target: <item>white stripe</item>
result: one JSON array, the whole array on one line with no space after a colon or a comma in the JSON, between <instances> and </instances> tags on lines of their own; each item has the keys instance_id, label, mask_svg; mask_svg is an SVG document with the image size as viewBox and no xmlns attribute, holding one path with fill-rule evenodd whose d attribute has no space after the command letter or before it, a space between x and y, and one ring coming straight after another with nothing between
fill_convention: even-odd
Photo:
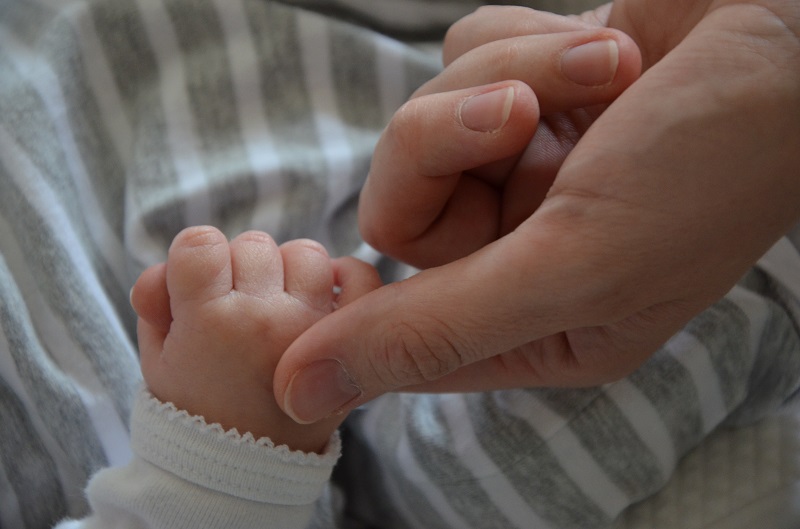
<instances>
[{"instance_id":1,"label":"white stripe","mask_svg":"<svg viewBox=\"0 0 800 529\"><path fill-rule=\"evenodd\" d=\"M94 99L98 105L103 122L121 162L126 169L132 160L136 138L132 126L123 110L122 97L95 27L91 9L85 2L79 0L70 2L55 0L37 0L40 4L57 10L66 15L65 19L72 25L82 53L87 82L91 88ZM133 193L126 193L124 205L126 213L124 238L131 250L128 257L133 260L142 268L166 260L166 250L161 242L151 238L137 213L137 205Z\"/></svg>"},{"instance_id":2,"label":"white stripe","mask_svg":"<svg viewBox=\"0 0 800 529\"><path fill-rule=\"evenodd\" d=\"M201 161L201 144L195 133L196 129L195 119L190 107L183 58L174 28L171 23L169 14L160 1L136 0L140 10L145 30L156 57L160 78L159 88L161 101L166 121L168 142L181 191L186 198L186 225L195 225L214 222L210 217L211 210L208 183Z\"/></svg>"},{"instance_id":3,"label":"white stripe","mask_svg":"<svg viewBox=\"0 0 800 529\"><path fill-rule=\"evenodd\" d=\"M74 27L76 36L81 47L88 83L91 88L93 96L98 105L103 122L125 171L132 161L135 141L135 134L125 112L122 97L95 27L90 8L82 4L80 9L71 10L69 20ZM163 243L151 239L138 213L138 206L135 201L135 193L126 192L124 208L127 213L125 219L124 236L131 250L128 256L144 267L166 259Z\"/></svg>"},{"instance_id":4,"label":"white stripe","mask_svg":"<svg viewBox=\"0 0 800 529\"><path fill-rule=\"evenodd\" d=\"M670 434L657 411L646 397L627 378L606 386L605 392L626 418L640 439L657 458L664 476L669 476L675 468L676 462L676 457Z\"/></svg>"},{"instance_id":5,"label":"white stripe","mask_svg":"<svg viewBox=\"0 0 800 529\"><path fill-rule=\"evenodd\" d=\"M252 228L274 233L279 229L285 203L280 175L281 164L267 120L262 95L260 74L262 70L242 0L213 0L225 37L227 54L231 69L232 80L238 113L239 125L250 164L256 179L258 197L252 223Z\"/></svg>"},{"instance_id":6,"label":"white stripe","mask_svg":"<svg viewBox=\"0 0 800 529\"><path fill-rule=\"evenodd\" d=\"M298 42L301 49L301 59L314 117L321 150L326 161L328 174L326 180L328 190L326 211L322 218L328 220L333 209L337 208L349 195L351 188L350 182L353 174L353 152L348 140L347 131L339 112L334 81L332 76L328 24L324 18L316 14L305 12L298 12L297 20Z\"/></svg>"},{"instance_id":7,"label":"white stripe","mask_svg":"<svg viewBox=\"0 0 800 529\"><path fill-rule=\"evenodd\" d=\"M452 449L461 463L475 476L477 483L485 492L496 506L510 522L520 529L541 528L550 527L519 494L513 485L482 449L480 443L475 434L470 416L462 395L448 394L440 396L441 408L454 441Z\"/></svg>"},{"instance_id":8,"label":"white stripe","mask_svg":"<svg viewBox=\"0 0 800 529\"><path fill-rule=\"evenodd\" d=\"M446 524L453 529L467 529L473 527L453 509L446 497L438 487L430 481L425 471L421 468L410 447L407 431L403 428L398 444L396 455L398 467L403 469L406 476L418 490L418 492L426 497L433 508Z\"/></svg>"},{"instance_id":9,"label":"white stripe","mask_svg":"<svg viewBox=\"0 0 800 529\"><path fill-rule=\"evenodd\" d=\"M130 438L125 425L117 413L112 401L107 396L95 394L85 390L81 386L75 385L77 390L105 452L109 466L120 466L129 463L132 458L132 452L130 448Z\"/></svg>"},{"instance_id":10,"label":"white stripe","mask_svg":"<svg viewBox=\"0 0 800 529\"><path fill-rule=\"evenodd\" d=\"M38 434L39 439L55 465L59 480L61 484L73 484L79 481L72 466L67 464L68 458L43 422L32 399L25 389L25 385L20 377L10 351L10 346L4 333L0 329L0 373L3 379L20 400L33 427ZM75 491L65 491L67 498L71 498Z\"/></svg>"},{"instance_id":11,"label":"white stripe","mask_svg":"<svg viewBox=\"0 0 800 529\"><path fill-rule=\"evenodd\" d=\"M63 0L35 0L41 5L51 9L57 9L60 16L71 24L83 58L83 64L86 74L86 80L91 89L94 100L98 104L103 121L117 153L123 164L127 165L133 149L133 132L125 114L121 111L123 107L122 100L109 63L95 28L90 7L84 0L74 0L70 2Z\"/></svg>"},{"instance_id":12,"label":"white stripe","mask_svg":"<svg viewBox=\"0 0 800 529\"><path fill-rule=\"evenodd\" d=\"M134 135L126 114L123 110L122 98L103 47L97 34L90 8L83 2L77 6L69 9L67 18L73 26L75 35L80 46L88 83L92 90L92 94L99 108L105 127L108 132L123 166L127 166L132 156Z\"/></svg>"},{"instance_id":13,"label":"white stripe","mask_svg":"<svg viewBox=\"0 0 800 529\"><path fill-rule=\"evenodd\" d=\"M610 518L614 518L631 503L631 499L609 479L607 475L570 429L566 420L548 407L539 399L528 392L520 391L503 392L503 401L497 400L498 404L504 411L524 421L545 440L551 452L567 475L580 490L585 495Z\"/></svg>"},{"instance_id":14,"label":"white stripe","mask_svg":"<svg viewBox=\"0 0 800 529\"><path fill-rule=\"evenodd\" d=\"M58 76L39 56L11 37L9 33L0 33L0 47L6 48L19 74L30 82L40 96L51 119L76 189L83 212L90 214L92 218L86 218L84 223L96 245L121 286L127 284L125 253L124 248L109 226L101 213L102 209L94 191L68 119L69 114Z\"/></svg>"},{"instance_id":15,"label":"white stripe","mask_svg":"<svg viewBox=\"0 0 800 529\"><path fill-rule=\"evenodd\" d=\"M93 274L94 267L81 250L82 245L57 195L49 187L42 176L2 125L0 125L0 160L29 203L35 205L43 221L51 227L52 232L59 234L63 248L69 259L71 268L80 274L86 297L94 300L103 314L108 315L109 331L120 337L120 343L126 343L126 333L120 322L112 316L117 313ZM43 337L55 358L60 358L66 372L79 376L74 381L77 385L83 383L99 391L102 387L83 354L69 347L75 347L71 340L63 338L69 334L50 312L41 310L48 305L39 299L39 311L35 313L42 332L49 331ZM34 278L30 277L28 269L18 251L12 251L14 238L3 223L3 232L9 234L2 240L6 241L3 251L20 281L26 281L30 286L25 289L28 302L35 303L38 296ZM118 460L118 447L103 447L111 458ZM129 349L127 360L133 369L137 364L134 352ZM127 437L127 431L118 419L116 426L123 430L112 435ZM12 260L16 254L18 262L16 266Z\"/></svg>"},{"instance_id":16,"label":"white stripe","mask_svg":"<svg viewBox=\"0 0 800 529\"><path fill-rule=\"evenodd\" d=\"M529 422L539 435L545 439L551 438L568 425L568 420L550 409L542 400L525 391L504 391L495 393L495 402L504 410Z\"/></svg>"},{"instance_id":17,"label":"white stripe","mask_svg":"<svg viewBox=\"0 0 800 529\"><path fill-rule=\"evenodd\" d=\"M362 242L351 255L351 256L375 266L377 265L381 258L382 254L365 242Z\"/></svg>"},{"instance_id":18,"label":"white stripe","mask_svg":"<svg viewBox=\"0 0 800 529\"><path fill-rule=\"evenodd\" d=\"M371 448L377 450L381 444L378 439L378 421L390 416L388 401L399 398L396 394L388 394L361 406L356 413L360 413L361 426L360 431ZM391 499L391 505L406 521L411 527L425 527L426 524L421 521L414 512L414 508L410 506L399 486L398 480L392 474L382 471L381 476L382 483Z\"/></svg>"},{"instance_id":19,"label":"white stripe","mask_svg":"<svg viewBox=\"0 0 800 529\"><path fill-rule=\"evenodd\" d=\"M727 415L727 408L718 377L708 349L689 332L680 332L671 339L665 346L666 351L688 371L697 392L698 401L703 421L703 432L707 434L717 426Z\"/></svg>"},{"instance_id":20,"label":"white stripe","mask_svg":"<svg viewBox=\"0 0 800 529\"><path fill-rule=\"evenodd\" d=\"M428 499L431 506L452 529L467 529L471 526L450 506L446 498L438 488L431 482L426 473L420 466L412 452L407 434L407 428L403 425L397 425L398 436L395 454L397 468L401 469L404 475L422 495ZM388 394L365 405L362 433L371 446L379 449L386 444L380 440L387 437L386 431L382 431L380 424L385 418L393 415L402 397L397 394ZM390 475L386 475L383 482L395 492L391 497L392 505L401 512L411 527L426 527L425 523L418 519L413 507L405 501L396 480Z\"/></svg>"},{"instance_id":21,"label":"white stripe","mask_svg":"<svg viewBox=\"0 0 800 529\"><path fill-rule=\"evenodd\" d=\"M104 389L83 349L73 340L69 331L62 320L54 314L48 301L39 289L39 279L33 275L14 234L4 221L0 217L0 238L3 242L3 255L27 307L27 312L34 320L38 339L55 364L75 382L92 392L103 392ZM131 369L139 370L132 350L128 357ZM93 284L97 280L90 277L83 277L84 283ZM45 211L50 207L47 203L36 205ZM120 343L127 343L127 336L120 335Z\"/></svg>"},{"instance_id":22,"label":"white stripe","mask_svg":"<svg viewBox=\"0 0 800 529\"><path fill-rule=\"evenodd\" d=\"M800 320L800 255L797 248L784 236L755 264L761 269L786 288L793 295L793 300L787 300L787 305L795 322Z\"/></svg>"}]
</instances>

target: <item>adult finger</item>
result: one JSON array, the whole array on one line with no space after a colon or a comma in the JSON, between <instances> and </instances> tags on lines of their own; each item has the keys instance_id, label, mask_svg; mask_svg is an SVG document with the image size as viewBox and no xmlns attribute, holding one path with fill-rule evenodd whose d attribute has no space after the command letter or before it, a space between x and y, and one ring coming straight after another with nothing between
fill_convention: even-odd
<instances>
[{"instance_id":1,"label":"adult finger","mask_svg":"<svg viewBox=\"0 0 800 529\"><path fill-rule=\"evenodd\" d=\"M469 256L441 267L426 270L407 280L378 289L316 323L293 343L279 362L274 379L275 395L285 412L300 422L313 422L337 411L348 410L385 392L401 388L468 391L537 385L582 385L610 380L631 370L686 321L686 304L669 299L649 310L637 292L629 300L620 288L642 273L631 269L613 252L608 256L608 244L603 238L571 233L543 220L539 228L509 235Z\"/></svg>"},{"instance_id":2,"label":"adult finger","mask_svg":"<svg viewBox=\"0 0 800 529\"><path fill-rule=\"evenodd\" d=\"M509 79L519 80L532 87L539 100L542 114L546 114L610 102L639 76L641 64L639 50L632 39L622 32L610 29L596 29L542 35L520 36L487 43L471 50L452 62L446 69L415 92L414 97L493 83Z\"/></svg>"},{"instance_id":3,"label":"adult finger","mask_svg":"<svg viewBox=\"0 0 800 529\"><path fill-rule=\"evenodd\" d=\"M421 268L450 259L454 255L466 255L498 237L500 194L494 184L463 173L467 170L510 157L522 151L534 135L538 121L538 105L528 86L516 80L484 87L431 95L411 100L397 112L382 136L376 148L369 177L363 189L359 209L360 228L366 240L399 250L403 257ZM450 233L456 227L470 231L470 237L453 238Z\"/></svg>"},{"instance_id":4,"label":"adult finger","mask_svg":"<svg viewBox=\"0 0 800 529\"><path fill-rule=\"evenodd\" d=\"M312 422L345 405L349 408L389 390L437 379L462 366L511 348L518 343L551 333L564 323L555 311L541 312L539 307L524 302L520 292L531 287L517 283L519 266L520 251L506 251L509 242L505 239L445 267L427 270L407 280L375 290L323 319L298 338L279 362L274 379L276 397L284 404L284 410L300 422ZM506 317L509 306L514 306L517 317L534 322L530 327L521 330ZM546 284L553 270L537 275L535 270L528 266L532 273L531 278ZM368 333L356 335L350 327L354 322ZM325 348L324 357L319 357L323 343Z\"/></svg>"},{"instance_id":5,"label":"adult finger","mask_svg":"<svg viewBox=\"0 0 800 529\"><path fill-rule=\"evenodd\" d=\"M565 382L564 371L583 374L574 381L602 381L621 369L602 367L614 363L630 370L691 316L723 295L780 235L797 221L800 187L797 180L798 152L785 146L797 144L800 131L793 117L798 106L798 74L789 67L797 59L797 39L763 12L750 13L754 28L745 36L737 11L727 11L699 26L697 32L625 93L595 124L567 160L546 202L521 228L467 257L367 295L321 321L294 342L279 363L275 379L276 396L286 411L302 421L312 421L336 409L346 410L388 390L439 380L458 369L539 342L541 365L555 366L551 380ZM751 35L770 37L770 47L753 54ZM747 51L736 61L720 61L734 44ZM686 71L714 71L714 76L685 77ZM766 93L756 90L763 81L774 89ZM743 67L755 75L740 76ZM503 388L508 381L492 380Z\"/></svg>"},{"instance_id":6,"label":"adult finger","mask_svg":"<svg viewBox=\"0 0 800 529\"><path fill-rule=\"evenodd\" d=\"M464 17L450 27L444 40L443 49L443 60L445 67L465 53L482 45L499 40L520 36L538 35L590 29L594 26L575 18L518 6L483 6L471 14Z\"/></svg>"}]
</instances>

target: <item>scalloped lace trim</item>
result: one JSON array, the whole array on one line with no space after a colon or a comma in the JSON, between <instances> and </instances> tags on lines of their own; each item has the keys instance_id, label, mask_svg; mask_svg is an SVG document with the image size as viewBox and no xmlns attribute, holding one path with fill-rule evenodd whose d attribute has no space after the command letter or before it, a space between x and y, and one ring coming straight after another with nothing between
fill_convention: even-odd
<instances>
[{"instance_id":1,"label":"scalloped lace trim","mask_svg":"<svg viewBox=\"0 0 800 529\"><path fill-rule=\"evenodd\" d=\"M251 446L255 448L266 448L276 451L284 460L308 463L313 462L323 463L333 455L339 452L340 440L338 431L333 433L324 453L320 454L292 449L286 445L277 445L268 437L256 438L249 432L242 434L235 428L225 430L220 423L208 423L202 415L192 415L187 411L178 409L173 403L161 401L145 389L141 391L140 401L141 405L152 413L162 416L170 422L178 422L185 426L201 433L214 436L238 446Z\"/></svg>"}]
</instances>

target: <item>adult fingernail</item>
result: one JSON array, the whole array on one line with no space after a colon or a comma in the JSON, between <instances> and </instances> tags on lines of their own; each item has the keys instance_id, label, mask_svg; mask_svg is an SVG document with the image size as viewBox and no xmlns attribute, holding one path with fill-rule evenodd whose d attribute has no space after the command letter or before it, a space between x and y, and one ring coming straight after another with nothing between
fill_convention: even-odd
<instances>
[{"instance_id":1,"label":"adult fingernail","mask_svg":"<svg viewBox=\"0 0 800 529\"><path fill-rule=\"evenodd\" d=\"M508 120L514 100L514 87L506 87L470 97L463 102L459 112L461 123L469 129L480 132L492 132L500 129Z\"/></svg>"},{"instance_id":2,"label":"adult fingernail","mask_svg":"<svg viewBox=\"0 0 800 529\"><path fill-rule=\"evenodd\" d=\"M315 362L302 369L292 378L286 392L284 403L284 408L287 414L300 424L309 424L329 416L362 394L361 389L355 384L339 361L330 359Z\"/></svg>"},{"instance_id":3,"label":"adult fingernail","mask_svg":"<svg viewBox=\"0 0 800 529\"><path fill-rule=\"evenodd\" d=\"M563 55L561 61L562 72L570 80L578 84L586 86L597 86L610 83L615 77L619 62L619 49L615 40L610 39L589 42L567 50Z\"/></svg>"}]
</instances>

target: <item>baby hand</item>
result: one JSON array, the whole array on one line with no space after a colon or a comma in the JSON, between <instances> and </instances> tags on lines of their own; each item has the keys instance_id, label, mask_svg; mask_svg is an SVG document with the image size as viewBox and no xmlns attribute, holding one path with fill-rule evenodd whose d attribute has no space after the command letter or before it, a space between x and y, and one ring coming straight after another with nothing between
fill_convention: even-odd
<instances>
[{"instance_id":1,"label":"baby hand","mask_svg":"<svg viewBox=\"0 0 800 529\"><path fill-rule=\"evenodd\" d=\"M285 444L291 448L306 451L323 451L332 433L344 419L344 415L334 416L313 425L299 425L286 416L276 404L272 384L274 369L283 352L302 332L334 309L380 286L380 281L373 267L351 258L332 260L322 246L310 240L297 240L278 246L268 234L253 231L242 234L229 242L219 230L209 227L193 227L183 231L174 239L166 262L147 269L135 284L131 297L134 308L139 316L138 333L143 375L149 389L154 396L194 415L202 415L208 423L219 423L223 428L252 433L256 437L269 437L276 445Z\"/></svg>"}]
</instances>

